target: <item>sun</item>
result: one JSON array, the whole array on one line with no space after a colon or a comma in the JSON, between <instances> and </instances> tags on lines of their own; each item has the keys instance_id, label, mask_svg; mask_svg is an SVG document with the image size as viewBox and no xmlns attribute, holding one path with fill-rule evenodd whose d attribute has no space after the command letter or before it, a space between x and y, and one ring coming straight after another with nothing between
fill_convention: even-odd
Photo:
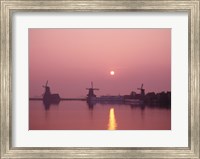
<instances>
[{"instance_id":1,"label":"sun","mask_svg":"<svg viewBox=\"0 0 200 159\"><path fill-rule=\"evenodd\" d=\"M113 75L116 73L114 71L110 71L110 75L114 76Z\"/></svg>"}]
</instances>

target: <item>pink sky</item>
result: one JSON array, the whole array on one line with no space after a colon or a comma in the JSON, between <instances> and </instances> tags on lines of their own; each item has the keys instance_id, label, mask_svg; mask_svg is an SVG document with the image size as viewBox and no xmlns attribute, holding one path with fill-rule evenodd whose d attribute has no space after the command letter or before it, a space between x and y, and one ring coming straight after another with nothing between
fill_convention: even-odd
<instances>
[{"instance_id":1,"label":"pink sky","mask_svg":"<svg viewBox=\"0 0 200 159\"><path fill-rule=\"evenodd\" d=\"M143 82L146 93L154 91L154 92L169 91L171 90L171 29L29 29L29 81L30 97L41 96L44 91L42 87L48 79L52 93L59 93L61 97L85 97L88 91L84 88L90 87L90 82L93 81L95 87L100 88L100 90L96 91L96 95L120 95L130 94L131 91L137 91L137 89ZM111 77L110 72L111 70L115 71L115 75Z\"/></svg>"}]
</instances>

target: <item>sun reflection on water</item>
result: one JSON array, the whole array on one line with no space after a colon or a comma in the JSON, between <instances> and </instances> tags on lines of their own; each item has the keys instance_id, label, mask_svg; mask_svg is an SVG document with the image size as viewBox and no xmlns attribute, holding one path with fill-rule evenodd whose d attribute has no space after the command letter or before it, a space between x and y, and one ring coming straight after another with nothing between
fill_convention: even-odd
<instances>
[{"instance_id":1,"label":"sun reflection on water","mask_svg":"<svg viewBox=\"0 0 200 159\"><path fill-rule=\"evenodd\" d=\"M109 117L108 130L116 130L117 128L117 123L115 117L114 108L110 108Z\"/></svg>"}]
</instances>

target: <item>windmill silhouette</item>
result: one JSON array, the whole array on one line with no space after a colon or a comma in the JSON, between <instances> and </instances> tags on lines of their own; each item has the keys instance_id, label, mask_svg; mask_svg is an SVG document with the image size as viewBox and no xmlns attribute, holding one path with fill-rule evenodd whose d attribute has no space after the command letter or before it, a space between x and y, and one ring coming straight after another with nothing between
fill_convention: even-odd
<instances>
[{"instance_id":1,"label":"windmill silhouette","mask_svg":"<svg viewBox=\"0 0 200 159\"><path fill-rule=\"evenodd\" d=\"M141 88L136 88L142 92L140 94L142 97L145 96L145 89L143 89L143 85L142 83Z\"/></svg>"},{"instance_id":2,"label":"windmill silhouette","mask_svg":"<svg viewBox=\"0 0 200 159\"><path fill-rule=\"evenodd\" d=\"M45 106L49 107L51 103L52 104L58 104L60 101L61 100L59 94L51 94L50 87L46 85L48 85L48 79L46 83L46 84L41 87L44 87L45 89L45 91L43 95L43 102Z\"/></svg>"},{"instance_id":3,"label":"windmill silhouette","mask_svg":"<svg viewBox=\"0 0 200 159\"><path fill-rule=\"evenodd\" d=\"M97 88L93 88L93 82L91 82L91 88L86 88L86 90L89 90L87 95L88 99L93 98L91 97L96 97L96 95L94 93L95 90L100 90Z\"/></svg>"}]
</instances>

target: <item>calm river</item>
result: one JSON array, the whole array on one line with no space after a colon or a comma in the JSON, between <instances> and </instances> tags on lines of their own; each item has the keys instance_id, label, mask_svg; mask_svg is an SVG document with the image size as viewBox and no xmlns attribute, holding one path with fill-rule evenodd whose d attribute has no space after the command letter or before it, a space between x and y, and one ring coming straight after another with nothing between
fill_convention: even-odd
<instances>
[{"instance_id":1,"label":"calm river","mask_svg":"<svg viewBox=\"0 0 200 159\"><path fill-rule=\"evenodd\" d=\"M29 129L32 130L171 130L171 109L155 106L135 106L119 104L107 104L103 105L101 104L97 104L93 106L89 106L85 101L62 101L57 105L51 105L45 107L42 101L29 101L30 104L29 109Z\"/></svg>"}]
</instances>

